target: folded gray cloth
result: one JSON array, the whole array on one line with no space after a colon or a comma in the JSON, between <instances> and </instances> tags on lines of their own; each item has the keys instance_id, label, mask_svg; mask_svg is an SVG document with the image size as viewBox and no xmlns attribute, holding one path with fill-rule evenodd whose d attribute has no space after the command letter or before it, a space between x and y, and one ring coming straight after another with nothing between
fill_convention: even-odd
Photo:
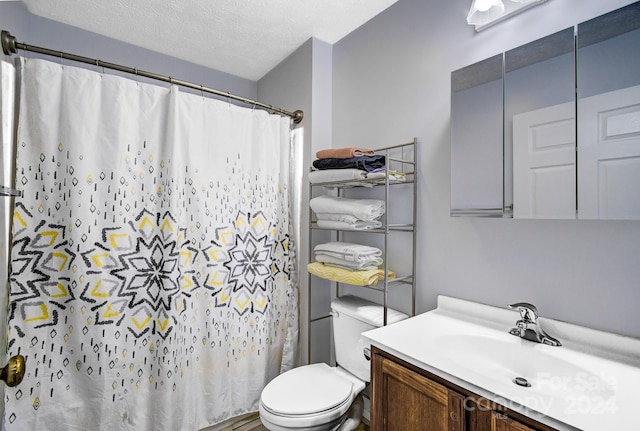
<instances>
[{"instance_id":1,"label":"folded gray cloth","mask_svg":"<svg viewBox=\"0 0 640 431\"><path fill-rule=\"evenodd\" d=\"M317 159L313 161L313 166L317 169L338 169L353 168L362 170L368 172L374 171L385 167L385 155L374 155L372 156L362 156L343 159L344 158L333 158Z\"/></svg>"}]
</instances>

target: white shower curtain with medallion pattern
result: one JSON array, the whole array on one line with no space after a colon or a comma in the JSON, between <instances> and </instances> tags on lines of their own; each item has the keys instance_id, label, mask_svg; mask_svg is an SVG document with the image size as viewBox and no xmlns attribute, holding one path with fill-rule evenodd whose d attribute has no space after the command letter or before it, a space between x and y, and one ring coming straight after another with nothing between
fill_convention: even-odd
<instances>
[{"instance_id":1,"label":"white shower curtain with medallion pattern","mask_svg":"<svg viewBox=\"0 0 640 431\"><path fill-rule=\"evenodd\" d=\"M193 431L257 409L261 389L271 378L292 365L290 352L295 351L297 319L292 240L290 119L180 91L37 59L22 59L16 180L24 195L15 205L11 257L8 355L21 354L27 359L27 373L21 385L7 390L4 423L8 430L142 430Z\"/></svg>"}]
</instances>

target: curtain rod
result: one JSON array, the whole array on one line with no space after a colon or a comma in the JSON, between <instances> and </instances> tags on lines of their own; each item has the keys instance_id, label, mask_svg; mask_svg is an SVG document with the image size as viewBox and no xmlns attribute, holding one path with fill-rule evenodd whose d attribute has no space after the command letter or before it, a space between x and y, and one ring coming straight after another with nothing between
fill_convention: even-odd
<instances>
[{"instance_id":1,"label":"curtain rod","mask_svg":"<svg viewBox=\"0 0 640 431\"><path fill-rule=\"evenodd\" d=\"M270 105L243 97L175 78L120 65L77 55L26 44L17 41L8 31L2 30L0 35L1 39L2 48L5 55L9 55L16 54L19 49L83 63L136 75L177 85L193 89L238 101L245 104L286 115L292 118L295 124L299 124L302 120L304 115L303 111L299 110L292 112Z\"/></svg>"}]
</instances>

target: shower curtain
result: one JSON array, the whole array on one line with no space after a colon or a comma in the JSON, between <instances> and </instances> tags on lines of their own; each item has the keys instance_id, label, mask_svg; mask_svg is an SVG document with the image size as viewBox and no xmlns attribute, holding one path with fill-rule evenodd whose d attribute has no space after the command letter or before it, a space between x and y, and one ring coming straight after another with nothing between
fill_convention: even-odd
<instances>
[{"instance_id":1,"label":"shower curtain","mask_svg":"<svg viewBox=\"0 0 640 431\"><path fill-rule=\"evenodd\" d=\"M20 104L16 180L24 195L14 205L11 262L8 355L22 354L27 359L27 372L21 385L6 390L5 425L8 430L196 430L240 414L257 410L261 389L274 376L293 365L297 334L297 297L294 260L293 180L299 173L299 152L291 153L290 119L179 91L178 87L165 88L38 59L21 59Z\"/></svg>"}]
</instances>

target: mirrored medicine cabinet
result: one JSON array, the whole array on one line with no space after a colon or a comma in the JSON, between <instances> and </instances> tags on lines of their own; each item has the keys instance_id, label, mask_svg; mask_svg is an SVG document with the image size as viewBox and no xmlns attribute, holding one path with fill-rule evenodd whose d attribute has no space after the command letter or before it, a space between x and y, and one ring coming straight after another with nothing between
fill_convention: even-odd
<instances>
[{"instance_id":1,"label":"mirrored medicine cabinet","mask_svg":"<svg viewBox=\"0 0 640 431\"><path fill-rule=\"evenodd\" d=\"M451 215L538 219L615 219L640 220L640 54L640 1L453 72L451 76Z\"/></svg>"}]
</instances>

